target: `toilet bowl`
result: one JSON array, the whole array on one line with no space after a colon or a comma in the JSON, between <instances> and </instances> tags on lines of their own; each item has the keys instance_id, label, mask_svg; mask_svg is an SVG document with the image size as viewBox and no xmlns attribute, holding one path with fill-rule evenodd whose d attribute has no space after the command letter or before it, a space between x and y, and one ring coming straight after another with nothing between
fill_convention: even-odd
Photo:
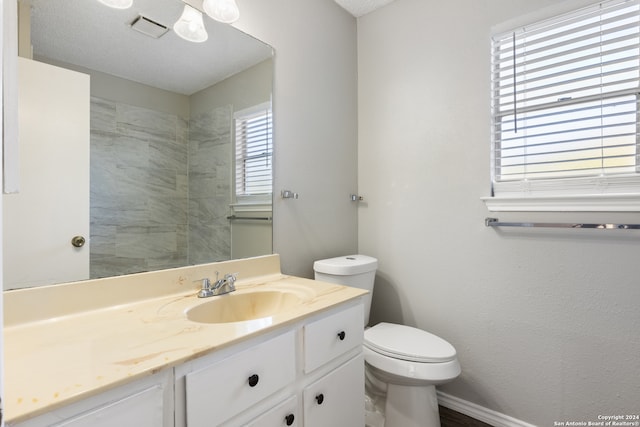
<instances>
[{"instance_id":1,"label":"toilet bowl","mask_svg":"<svg viewBox=\"0 0 640 427\"><path fill-rule=\"evenodd\" d=\"M461 372L455 349L452 345L443 339L426 331L408 326L390 323L381 323L365 329L363 348L367 381L365 387L368 400L376 403L384 417L384 427L440 427L438 406L435 386L455 379ZM315 278L318 280L366 289L370 291L365 300L363 327L368 323L377 259L363 255L351 255L318 261L314 263Z\"/></svg>"},{"instance_id":2,"label":"toilet bowl","mask_svg":"<svg viewBox=\"0 0 640 427\"><path fill-rule=\"evenodd\" d=\"M444 340L423 330L407 326L387 323L380 323L365 331L363 349L368 377L366 389L370 395L385 396L384 407L385 427L399 426L408 427L440 426L439 413L435 386L455 379L461 372L454 347Z\"/></svg>"}]
</instances>

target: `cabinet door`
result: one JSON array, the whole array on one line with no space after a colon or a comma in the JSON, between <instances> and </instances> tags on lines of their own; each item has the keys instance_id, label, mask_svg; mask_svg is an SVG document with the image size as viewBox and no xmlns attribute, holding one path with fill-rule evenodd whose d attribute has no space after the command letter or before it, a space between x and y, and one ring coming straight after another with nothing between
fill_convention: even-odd
<instances>
[{"instance_id":1,"label":"cabinet door","mask_svg":"<svg viewBox=\"0 0 640 427\"><path fill-rule=\"evenodd\" d=\"M58 427L110 427L114 426L123 427L157 427L163 425L163 389L159 384L148 388L138 393L126 397L109 404L94 409L81 415L54 425Z\"/></svg>"},{"instance_id":2,"label":"cabinet door","mask_svg":"<svg viewBox=\"0 0 640 427\"><path fill-rule=\"evenodd\" d=\"M80 400L74 403L50 410L38 416L20 422L6 424L12 427L158 427L171 427L175 424L173 420L174 406L173 386L174 380L172 370L166 370L150 376L146 377Z\"/></svg>"},{"instance_id":3,"label":"cabinet door","mask_svg":"<svg viewBox=\"0 0 640 427\"><path fill-rule=\"evenodd\" d=\"M364 358L361 354L310 385L303 390L304 412L304 427L345 427L364 426Z\"/></svg>"}]
</instances>

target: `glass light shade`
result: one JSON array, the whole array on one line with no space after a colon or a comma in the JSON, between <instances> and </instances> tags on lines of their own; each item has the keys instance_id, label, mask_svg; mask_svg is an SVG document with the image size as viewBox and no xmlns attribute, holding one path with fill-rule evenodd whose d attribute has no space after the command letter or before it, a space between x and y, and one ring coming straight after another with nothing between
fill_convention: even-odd
<instances>
[{"instance_id":1,"label":"glass light shade","mask_svg":"<svg viewBox=\"0 0 640 427\"><path fill-rule=\"evenodd\" d=\"M133 2L133 0L99 0L100 2L109 7L119 9L126 9L132 6Z\"/></svg>"},{"instance_id":2,"label":"glass light shade","mask_svg":"<svg viewBox=\"0 0 640 427\"><path fill-rule=\"evenodd\" d=\"M235 0L203 0L203 6L205 13L213 19L225 23L234 23L239 17L239 10Z\"/></svg>"},{"instance_id":3,"label":"glass light shade","mask_svg":"<svg viewBox=\"0 0 640 427\"><path fill-rule=\"evenodd\" d=\"M173 28L177 35L186 40L193 42L203 42L208 39L208 35L204 26L202 13L188 5L185 4L183 12L179 20L174 24Z\"/></svg>"}]
</instances>

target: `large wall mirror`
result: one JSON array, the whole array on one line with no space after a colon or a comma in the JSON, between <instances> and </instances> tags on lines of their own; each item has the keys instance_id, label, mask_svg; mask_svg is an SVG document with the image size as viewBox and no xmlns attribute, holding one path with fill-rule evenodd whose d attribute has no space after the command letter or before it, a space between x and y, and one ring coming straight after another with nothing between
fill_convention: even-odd
<instances>
[{"instance_id":1,"label":"large wall mirror","mask_svg":"<svg viewBox=\"0 0 640 427\"><path fill-rule=\"evenodd\" d=\"M203 17L209 40L199 43L185 41L172 30L186 5L180 0L134 0L131 9L111 9L97 0L19 0L19 28L18 91L20 130L20 193L4 195L4 288L11 289L142 272L272 253L271 183L261 182L256 194L239 195L247 177L241 162L249 162L236 151L237 122L249 127L255 118L268 137L259 136L260 150L251 154L260 159L260 173L271 178L271 104L273 73L273 48L231 26ZM71 141L79 135L80 148L74 149ZM76 236L84 237L85 245L79 245ZM199 7L199 0L188 0L189 4Z\"/></svg>"}]
</instances>

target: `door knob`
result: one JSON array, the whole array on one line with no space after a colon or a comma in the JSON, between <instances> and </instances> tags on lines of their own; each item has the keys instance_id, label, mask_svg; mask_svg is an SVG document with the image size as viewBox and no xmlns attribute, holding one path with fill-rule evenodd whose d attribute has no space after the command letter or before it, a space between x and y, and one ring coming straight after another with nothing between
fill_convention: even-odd
<instances>
[{"instance_id":1,"label":"door knob","mask_svg":"<svg viewBox=\"0 0 640 427\"><path fill-rule=\"evenodd\" d=\"M86 241L84 237L82 236L74 236L71 240L72 247L73 246L78 248L83 247Z\"/></svg>"}]
</instances>

